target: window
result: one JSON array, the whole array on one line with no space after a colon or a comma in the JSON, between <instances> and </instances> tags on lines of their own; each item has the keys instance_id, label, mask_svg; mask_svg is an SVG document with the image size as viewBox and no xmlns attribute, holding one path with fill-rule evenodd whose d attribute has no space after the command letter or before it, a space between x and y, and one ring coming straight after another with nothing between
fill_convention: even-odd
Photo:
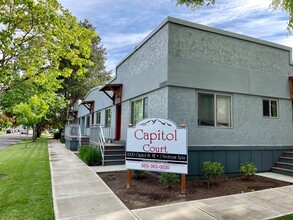
<instances>
[{"instance_id":1,"label":"window","mask_svg":"<svg viewBox=\"0 0 293 220\"><path fill-rule=\"evenodd\" d=\"M202 93L198 93L198 125L201 126L222 127L231 127L231 96L215 94Z\"/></svg>"},{"instance_id":2,"label":"window","mask_svg":"<svg viewBox=\"0 0 293 220\"><path fill-rule=\"evenodd\" d=\"M90 116L86 116L86 127L89 128L90 126Z\"/></svg>"},{"instance_id":3,"label":"window","mask_svg":"<svg viewBox=\"0 0 293 220\"><path fill-rule=\"evenodd\" d=\"M97 112L96 115L96 124L101 124L101 112Z\"/></svg>"},{"instance_id":4,"label":"window","mask_svg":"<svg viewBox=\"0 0 293 220\"><path fill-rule=\"evenodd\" d=\"M265 99L263 99L263 116L266 117L273 118L277 118L278 116L278 104L277 100Z\"/></svg>"},{"instance_id":5,"label":"window","mask_svg":"<svg viewBox=\"0 0 293 220\"><path fill-rule=\"evenodd\" d=\"M106 118L105 125L106 127L110 127L111 125L111 109L106 109L106 115L105 120Z\"/></svg>"},{"instance_id":6,"label":"window","mask_svg":"<svg viewBox=\"0 0 293 220\"><path fill-rule=\"evenodd\" d=\"M132 124L136 124L136 123L144 118L148 117L148 110L147 112L148 106L148 98L146 97L131 102L131 122Z\"/></svg>"}]
</instances>

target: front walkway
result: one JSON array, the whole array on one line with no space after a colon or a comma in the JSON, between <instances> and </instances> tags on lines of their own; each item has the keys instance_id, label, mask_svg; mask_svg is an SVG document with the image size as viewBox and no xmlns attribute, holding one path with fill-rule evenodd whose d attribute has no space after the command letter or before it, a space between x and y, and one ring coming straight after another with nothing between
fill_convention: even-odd
<instances>
[{"instance_id":1,"label":"front walkway","mask_svg":"<svg viewBox=\"0 0 293 220\"><path fill-rule=\"evenodd\" d=\"M127 208L100 178L100 177L70 151L66 149L64 145L55 140L49 140L49 156L51 169L52 187L54 207L55 217L56 220L63 219L84 219L82 220L91 219L136 219Z\"/></svg>"},{"instance_id":2,"label":"front walkway","mask_svg":"<svg viewBox=\"0 0 293 220\"><path fill-rule=\"evenodd\" d=\"M50 140L49 145L53 198L55 215L56 219L80 219L84 220L91 219L119 219L126 220L130 219L153 220L170 220L176 219L180 220L189 219L235 219L239 220L244 219L269 219L293 213L293 185L248 193L227 196L187 202L134 210L129 211L126 207L93 170L105 171L106 168L94 168L92 170L62 144L54 140ZM111 167L112 170L125 169L125 167ZM285 175L286 180L293 182L293 177L286 177ZM283 175L280 176L272 174L276 178L281 179ZM269 174L263 174L268 176Z\"/></svg>"}]
</instances>

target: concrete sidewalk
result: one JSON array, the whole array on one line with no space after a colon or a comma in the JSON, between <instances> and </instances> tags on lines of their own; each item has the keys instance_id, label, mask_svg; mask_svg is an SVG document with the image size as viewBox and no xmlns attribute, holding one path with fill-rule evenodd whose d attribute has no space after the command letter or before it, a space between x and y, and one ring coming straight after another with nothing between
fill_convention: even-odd
<instances>
[{"instance_id":1,"label":"concrete sidewalk","mask_svg":"<svg viewBox=\"0 0 293 220\"><path fill-rule=\"evenodd\" d=\"M180 220L187 219L229 219L233 220L248 219L269 219L284 215L293 213L293 186L283 187L255 192L207 199L194 201L149 208L144 209L132 210L132 212L141 220L148 219L176 219Z\"/></svg>"},{"instance_id":2,"label":"concrete sidewalk","mask_svg":"<svg viewBox=\"0 0 293 220\"><path fill-rule=\"evenodd\" d=\"M55 217L58 219L120 219L124 220L131 219L151 220L156 219L176 219L180 220L189 219L268 219L293 213L293 185L277 188L242 194L179 203L129 211L127 208L111 190L106 185L96 173L100 169L96 167L92 170L86 165L62 144L53 140L49 140L49 148L53 194ZM293 177L288 177L281 175L261 174L276 178L285 178L286 181L293 182ZM117 167L112 167L111 169L117 170ZM101 172L106 171L104 167ZM124 169L123 166L118 169Z\"/></svg>"},{"instance_id":3,"label":"concrete sidewalk","mask_svg":"<svg viewBox=\"0 0 293 220\"><path fill-rule=\"evenodd\" d=\"M119 199L101 179L98 175L94 172L70 151L66 149L64 145L55 140L49 140L49 156L51 169L52 187L54 207L55 217L56 220L63 219L80 219L84 220L91 219L136 219L132 213L127 208Z\"/></svg>"}]
</instances>

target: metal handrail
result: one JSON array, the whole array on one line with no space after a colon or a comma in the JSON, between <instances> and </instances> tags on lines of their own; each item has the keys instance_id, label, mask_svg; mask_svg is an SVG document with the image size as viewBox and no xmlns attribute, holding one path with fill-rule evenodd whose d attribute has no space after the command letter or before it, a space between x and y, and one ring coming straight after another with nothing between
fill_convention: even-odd
<instances>
[{"instance_id":1,"label":"metal handrail","mask_svg":"<svg viewBox=\"0 0 293 220\"><path fill-rule=\"evenodd\" d=\"M104 134L102 125L100 123L99 127L100 131L100 137L103 143L107 142L105 140L105 135Z\"/></svg>"},{"instance_id":2,"label":"metal handrail","mask_svg":"<svg viewBox=\"0 0 293 220\"><path fill-rule=\"evenodd\" d=\"M102 125L99 125L99 145L102 156L102 166L104 166L104 158L105 142L106 142L105 139L103 130Z\"/></svg>"},{"instance_id":3,"label":"metal handrail","mask_svg":"<svg viewBox=\"0 0 293 220\"><path fill-rule=\"evenodd\" d=\"M105 145L106 141L111 138L111 127L100 125L102 124L98 124L94 125L91 125L90 136L90 142L95 143L97 147L99 147L101 153L102 159L102 163L103 167L104 165Z\"/></svg>"}]
</instances>

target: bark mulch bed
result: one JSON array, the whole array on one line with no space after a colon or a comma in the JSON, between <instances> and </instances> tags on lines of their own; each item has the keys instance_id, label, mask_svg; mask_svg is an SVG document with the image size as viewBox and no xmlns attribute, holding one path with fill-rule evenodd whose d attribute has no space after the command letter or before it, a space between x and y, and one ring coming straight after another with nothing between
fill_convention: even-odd
<instances>
[{"instance_id":1,"label":"bark mulch bed","mask_svg":"<svg viewBox=\"0 0 293 220\"><path fill-rule=\"evenodd\" d=\"M215 183L208 188L206 181L202 180L187 180L187 196L180 195L180 183L173 185L171 190L168 186L162 185L157 177L156 177L144 172L141 178L132 178L132 187L129 189L126 188L126 171L122 171L120 172L116 172L102 173L98 174L103 180L112 190L129 209L136 209L179 202L202 199L227 195L243 193L266 189L290 185L290 183L280 181L259 176L254 176L250 179L244 179L240 177L223 177L215 181Z\"/></svg>"}]
</instances>

